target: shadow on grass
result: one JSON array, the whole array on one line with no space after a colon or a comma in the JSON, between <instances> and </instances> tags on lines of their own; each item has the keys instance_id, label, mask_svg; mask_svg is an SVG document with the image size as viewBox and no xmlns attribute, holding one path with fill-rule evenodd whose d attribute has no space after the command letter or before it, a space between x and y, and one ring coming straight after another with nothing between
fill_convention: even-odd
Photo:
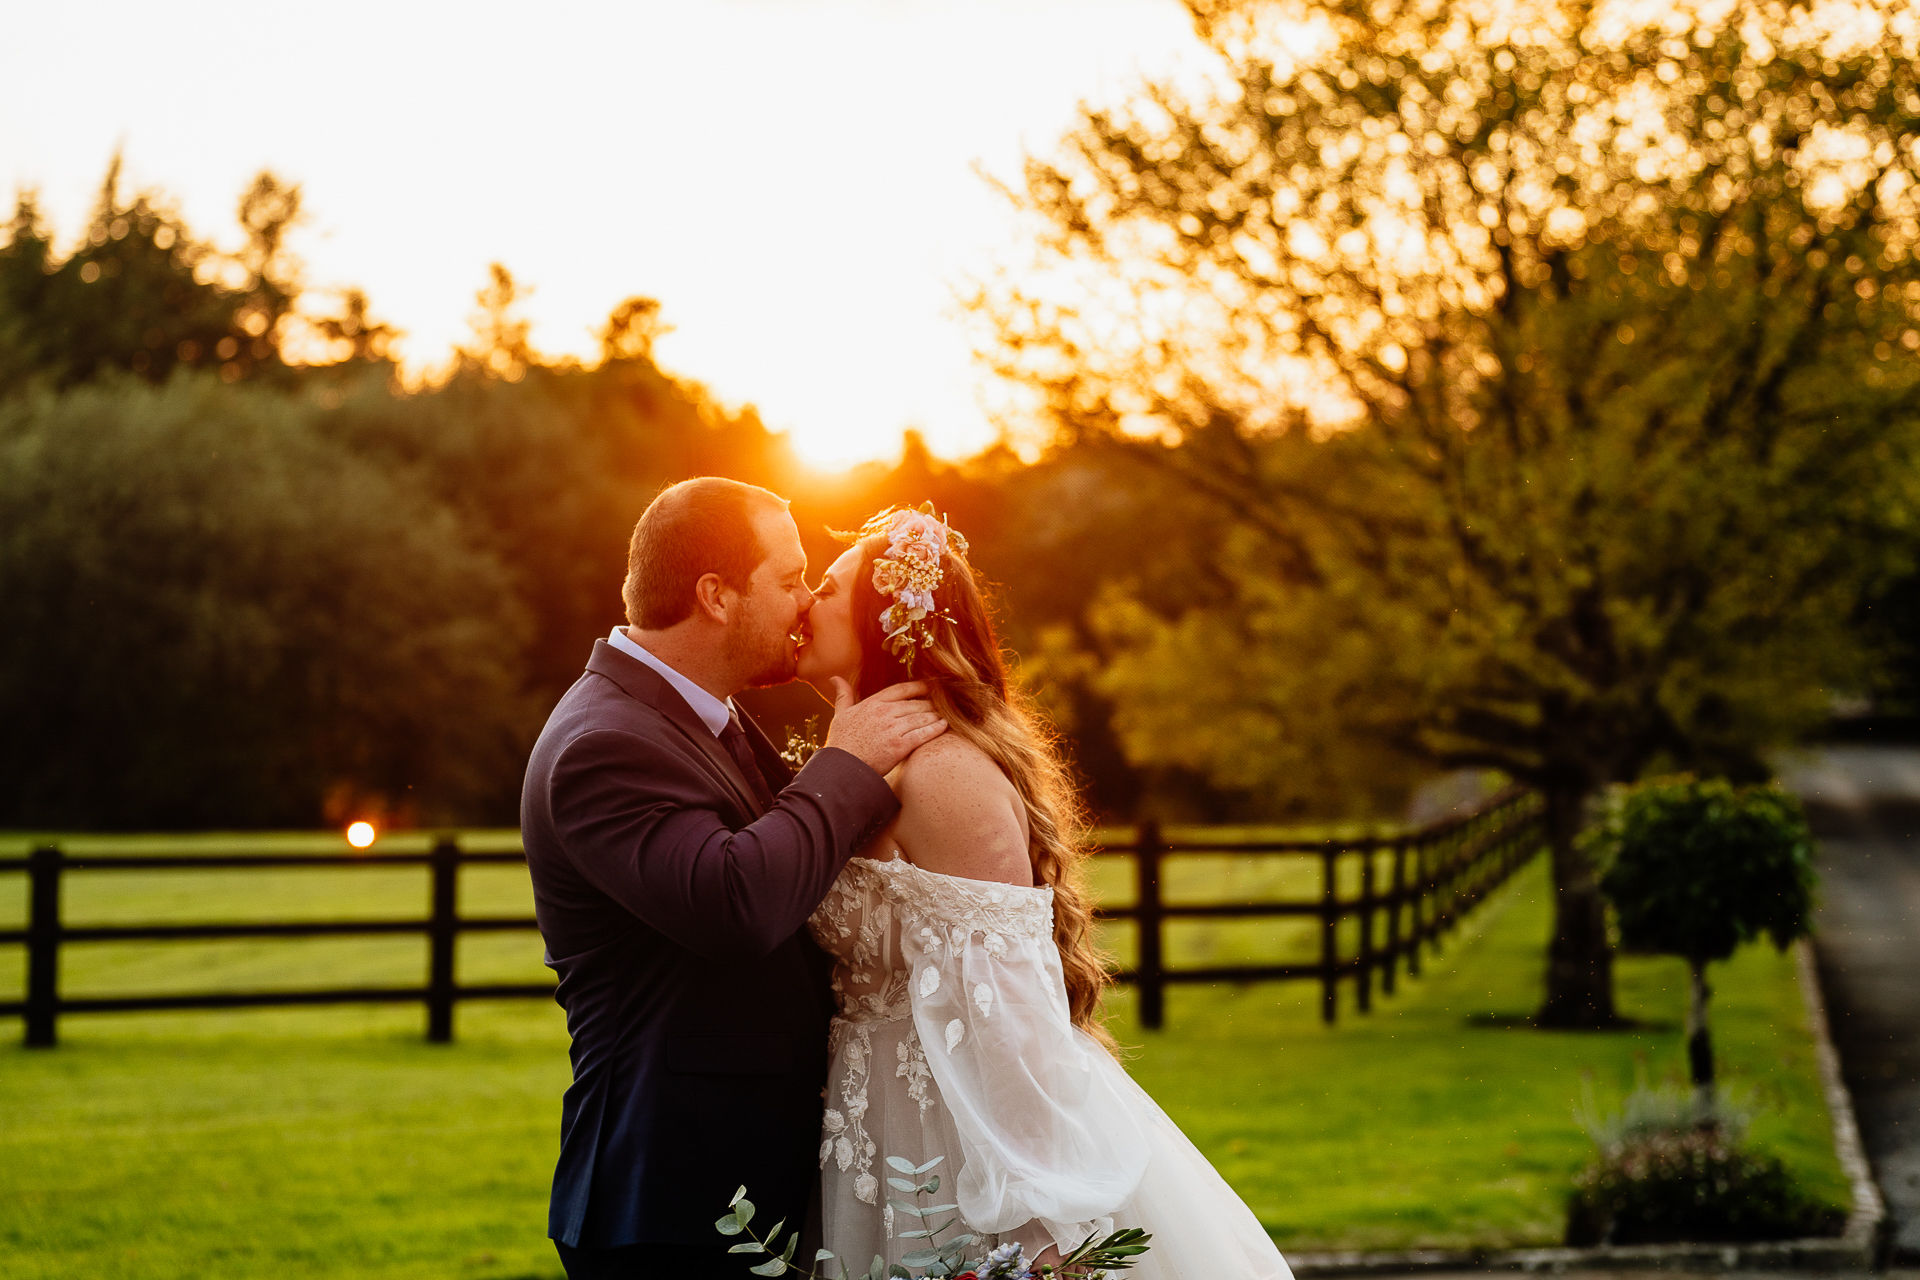
<instances>
[{"instance_id":1,"label":"shadow on grass","mask_svg":"<svg viewBox=\"0 0 1920 1280\"><path fill-rule=\"evenodd\" d=\"M1467 1014L1463 1022L1474 1029L1579 1031L1593 1033L1634 1033L1665 1034L1678 1030L1681 1024L1669 1019L1652 1019L1618 1018L1608 1025L1592 1028L1541 1028L1534 1015L1483 1011Z\"/></svg>"}]
</instances>

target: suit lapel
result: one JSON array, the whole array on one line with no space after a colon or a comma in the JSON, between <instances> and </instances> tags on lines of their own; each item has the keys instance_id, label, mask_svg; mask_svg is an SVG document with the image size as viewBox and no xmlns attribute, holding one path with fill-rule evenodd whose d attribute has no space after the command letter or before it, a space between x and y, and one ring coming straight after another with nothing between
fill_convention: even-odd
<instances>
[{"instance_id":1,"label":"suit lapel","mask_svg":"<svg viewBox=\"0 0 1920 1280\"><path fill-rule=\"evenodd\" d=\"M743 813L753 820L764 812L734 759L677 691L654 670L616 649L604 640L597 640L586 669L608 678L633 698L659 710L696 751Z\"/></svg>"}]
</instances>

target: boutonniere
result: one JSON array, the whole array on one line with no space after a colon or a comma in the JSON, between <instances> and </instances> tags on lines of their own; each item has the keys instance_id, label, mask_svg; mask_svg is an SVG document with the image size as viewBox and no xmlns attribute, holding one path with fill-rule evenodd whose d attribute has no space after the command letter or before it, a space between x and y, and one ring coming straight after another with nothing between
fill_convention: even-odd
<instances>
[{"instance_id":1,"label":"boutonniere","mask_svg":"<svg viewBox=\"0 0 1920 1280\"><path fill-rule=\"evenodd\" d=\"M809 716L799 730L788 727L786 745L779 753L782 759L797 772L822 745L817 738L818 716Z\"/></svg>"}]
</instances>

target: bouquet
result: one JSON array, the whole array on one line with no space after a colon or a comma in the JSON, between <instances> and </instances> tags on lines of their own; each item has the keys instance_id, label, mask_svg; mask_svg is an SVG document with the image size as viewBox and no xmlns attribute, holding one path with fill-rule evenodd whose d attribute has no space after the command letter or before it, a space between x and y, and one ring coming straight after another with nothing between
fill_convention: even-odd
<instances>
[{"instance_id":1,"label":"bouquet","mask_svg":"<svg viewBox=\"0 0 1920 1280\"><path fill-rule=\"evenodd\" d=\"M942 1242L938 1238L960 1220L952 1215L938 1225L901 1233L899 1238L923 1240L926 1244L890 1266L878 1255L863 1274L854 1275L845 1260L840 1260L839 1280L1104 1280L1109 1272L1129 1268L1148 1248L1149 1234L1139 1229L1122 1229L1097 1242L1091 1235L1057 1265L1045 1264L1035 1270L1025 1258L1023 1246L1016 1242L999 1246L970 1262L967 1253L978 1237L970 1233L960 1233ZM734 1195L729 1212L714 1224L723 1236L747 1235L747 1239L730 1247L730 1253L767 1255L768 1260L748 1269L752 1275L772 1278L792 1271L811 1280L831 1280L817 1266L837 1259L829 1250L818 1249L810 1266L799 1266L793 1261L799 1238L798 1231L790 1232L783 1247L779 1240L786 1221L777 1222L764 1238L754 1233L750 1225L755 1212L743 1185ZM926 1223L958 1209L956 1204L927 1205L923 1199L939 1192L940 1177L930 1173L945 1157L938 1157L918 1166L902 1158L890 1155L885 1162L904 1177L888 1177L889 1188L914 1198L914 1204L895 1197L887 1201L893 1209Z\"/></svg>"}]
</instances>

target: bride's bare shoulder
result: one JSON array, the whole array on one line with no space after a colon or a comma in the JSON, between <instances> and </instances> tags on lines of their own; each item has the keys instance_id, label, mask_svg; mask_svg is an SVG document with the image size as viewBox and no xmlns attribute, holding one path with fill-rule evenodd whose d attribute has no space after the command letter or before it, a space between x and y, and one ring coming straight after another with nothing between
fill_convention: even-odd
<instances>
[{"instance_id":1,"label":"bride's bare shoulder","mask_svg":"<svg viewBox=\"0 0 1920 1280\"><path fill-rule=\"evenodd\" d=\"M1031 885L1032 879L1023 802L1012 784L983 750L950 731L917 750L900 768L893 781L902 806L894 835L907 859L927 870L968 878Z\"/></svg>"}]
</instances>

